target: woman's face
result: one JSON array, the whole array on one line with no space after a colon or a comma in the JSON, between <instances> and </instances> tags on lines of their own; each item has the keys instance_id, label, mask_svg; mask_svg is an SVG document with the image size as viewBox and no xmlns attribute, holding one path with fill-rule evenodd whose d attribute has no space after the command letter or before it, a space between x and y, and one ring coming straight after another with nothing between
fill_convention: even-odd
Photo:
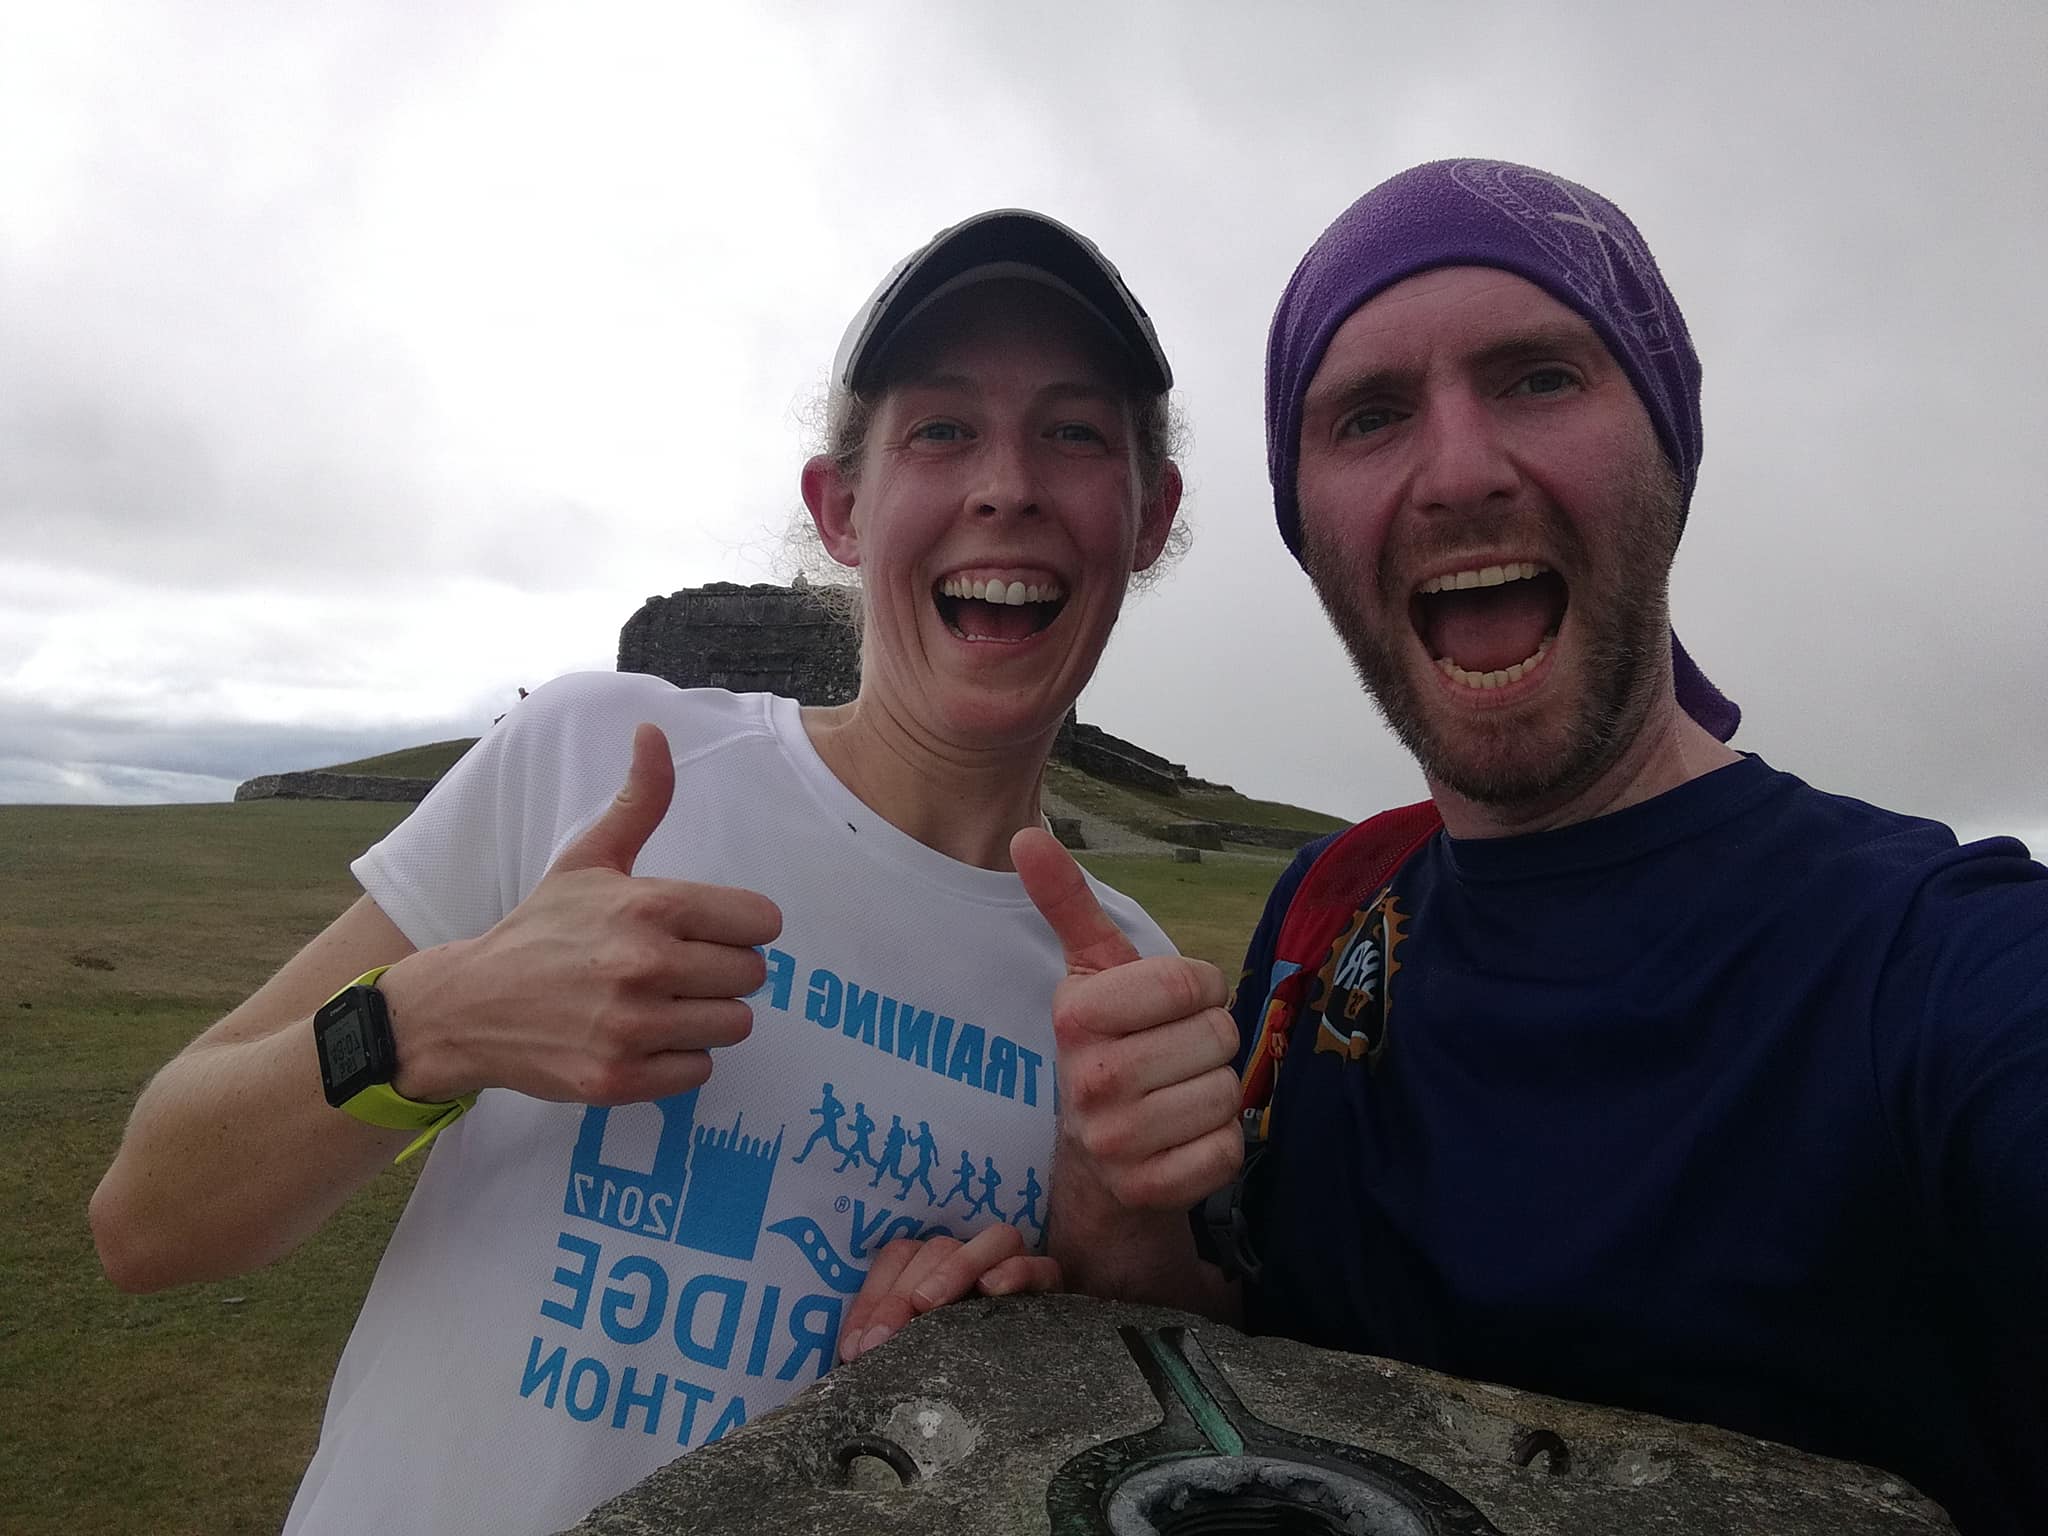
<instances>
[{"instance_id":1,"label":"woman's face","mask_svg":"<svg viewBox=\"0 0 2048 1536\"><path fill-rule=\"evenodd\" d=\"M1092 673L1117 616L1130 574L1157 559L1178 504L1179 476L1170 470L1151 506L1141 507L1128 392L1098 324L1058 293L1027 281L985 282L942 301L910 326L894 348L884 392L873 413L858 473L850 479L823 457L805 468L805 497L833 557L861 570L866 620L861 697L942 743L975 745L1031 739L1055 728Z\"/></svg>"}]
</instances>

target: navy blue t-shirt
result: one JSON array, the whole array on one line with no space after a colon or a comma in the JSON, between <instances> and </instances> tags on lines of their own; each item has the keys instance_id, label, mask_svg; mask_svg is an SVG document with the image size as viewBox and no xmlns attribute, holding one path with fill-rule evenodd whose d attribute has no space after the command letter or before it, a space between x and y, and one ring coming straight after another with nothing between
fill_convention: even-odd
<instances>
[{"instance_id":1,"label":"navy blue t-shirt","mask_svg":"<svg viewBox=\"0 0 2048 1536\"><path fill-rule=\"evenodd\" d=\"M2009 838L1959 848L1948 828L1824 794L1750 757L1643 804L1559 831L1495 840L1430 839L1380 892L1363 893L1360 948L1340 941L1312 987L1278 1074L1269 1149L1248 1199L1264 1276L1245 1298L1251 1328L1554 1394L1711 1423L1896 1471L1944 1504L1967 1534L2048 1530L2048 872ZM1248 1043L1272 981L1271 945L1315 844L1292 865L1269 901L1233 1005Z\"/></svg>"}]
</instances>

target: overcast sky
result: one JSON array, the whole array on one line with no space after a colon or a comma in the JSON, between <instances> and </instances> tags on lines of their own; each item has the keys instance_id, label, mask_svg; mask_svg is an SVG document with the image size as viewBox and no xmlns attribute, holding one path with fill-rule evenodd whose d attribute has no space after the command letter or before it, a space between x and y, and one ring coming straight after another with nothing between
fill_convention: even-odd
<instances>
[{"instance_id":1,"label":"overcast sky","mask_svg":"<svg viewBox=\"0 0 2048 1536\"><path fill-rule=\"evenodd\" d=\"M1308 243L1357 193L1410 163L1453 154L1523 160L1593 185L1634 216L1683 306L1705 365L1705 464L1676 575L1675 616L1696 658L1747 710L1738 743L1824 787L2047 844L2048 330L2048 8L2041 5L1448 6L1175 4L113 4L0 2L0 801L225 799L240 778L481 730L526 684L614 661L618 628L646 596L708 581L774 579L816 396L843 326L888 265L940 227L987 206L1040 207L1095 237L1150 308L1181 380L1196 546L1176 573L1129 609L1081 716L1249 792L1355 816L1419 793L1419 777L1368 706L1272 526L1261 438L1262 339L1278 292Z\"/></svg>"}]
</instances>

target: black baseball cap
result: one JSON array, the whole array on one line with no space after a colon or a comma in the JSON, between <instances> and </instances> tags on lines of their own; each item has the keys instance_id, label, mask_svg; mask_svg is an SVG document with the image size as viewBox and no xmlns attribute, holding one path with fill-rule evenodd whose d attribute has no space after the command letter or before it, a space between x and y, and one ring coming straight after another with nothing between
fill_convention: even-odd
<instances>
[{"instance_id":1,"label":"black baseball cap","mask_svg":"<svg viewBox=\"0 0 2048 1536\"><path fill-rule=\"evenodd\" d=\"M1146 311L1092 241L1056 220L1025 209L1001 209L981 213L946 229L895 266L855 317L840 344L832 372L835 383L859 394L875 385L882 357L903 327L940 297L976 282L1007 276L1042 282L1066 294L1103 323L1128 356L1140 386L1161 394L1171 387L1172 373Z\"/></svg>"}]
</instances>

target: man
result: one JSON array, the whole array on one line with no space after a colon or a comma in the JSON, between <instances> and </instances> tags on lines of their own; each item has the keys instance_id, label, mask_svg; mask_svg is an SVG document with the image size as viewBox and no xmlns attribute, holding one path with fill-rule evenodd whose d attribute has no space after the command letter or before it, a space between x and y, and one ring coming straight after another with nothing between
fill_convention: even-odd
<instances>
[{"instance_id":1,"label":"man","mask_svg":"<svg viewBox=\"0 0 2048 1536\"><path fill-rule=\"evenodd\" d=\"M2048 871L2006 838L1959 848L1947 828L1822 793L1724 745L1738 718L1670 637L1666 584L1700 462L1699 367L1684 322L1635 226L1598 194L1523 166L1460 160L1416 167L1364 195L1311 248L1281 300L1268 347L1269 460L1278 519L1381 712L1421 763L1441 822L1388 878L1344 895L1352 920L1306 963L1301 1009L1280 1040L1263 1145L1241 1188L1240 1290L1203 1264L1170 1212L1230 1181L1237 1161L1235 1082L1287 970L1275 937L1319 845L1304 851L1273 892L1224 1031L1213 985L1129 962L1051 874L1020 866L1068 948L1070 977L1058 1001L1063 1117L1049 1231L1070 1281L1098 1291L1194 1304L1265 1330L1548 1392L1726 1426L1903 1473L1976 1534L2048 1529Z\"/></svg>"}]
</instances>

